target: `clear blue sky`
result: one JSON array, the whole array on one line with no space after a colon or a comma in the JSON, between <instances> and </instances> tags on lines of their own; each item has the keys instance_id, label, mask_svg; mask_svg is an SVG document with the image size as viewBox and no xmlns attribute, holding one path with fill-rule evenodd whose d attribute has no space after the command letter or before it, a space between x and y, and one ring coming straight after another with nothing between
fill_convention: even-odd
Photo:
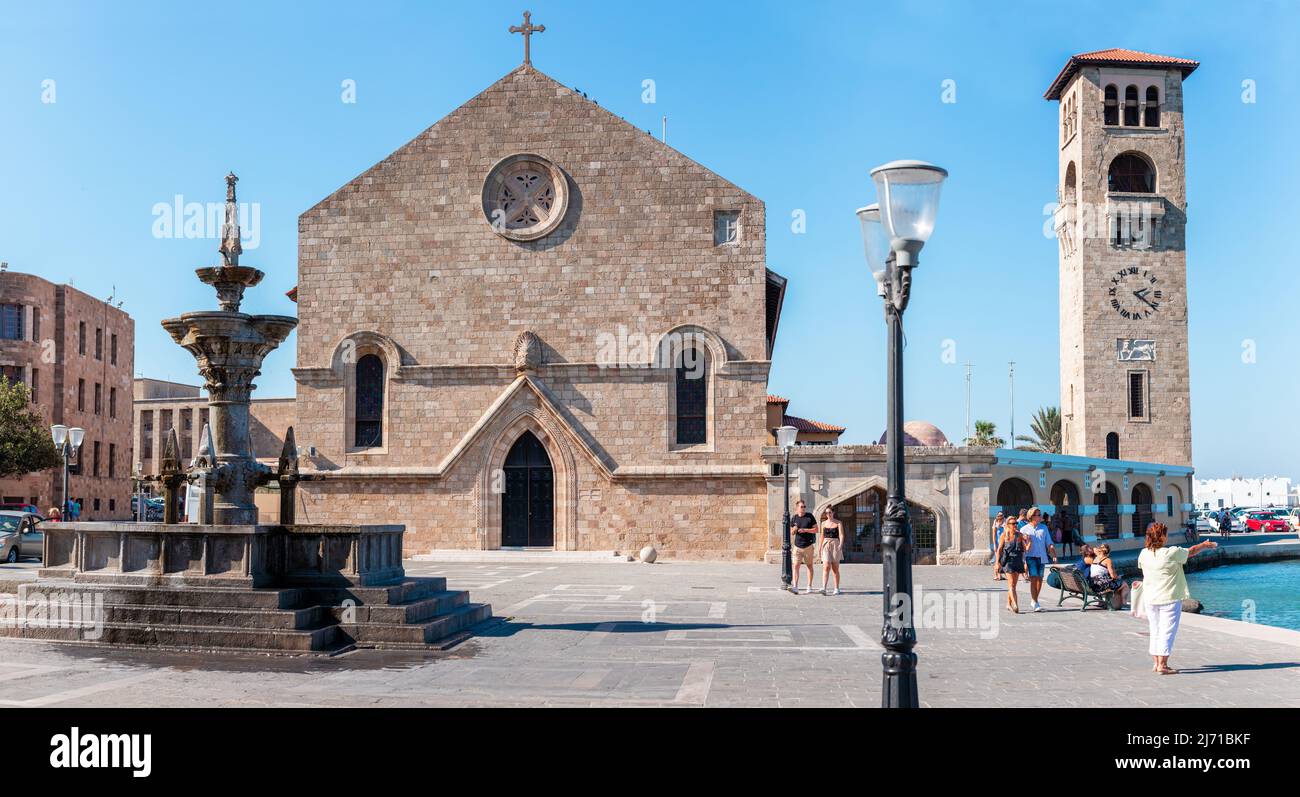
<instances>
[{"instance_id":1,"label":"clear blue sky","mask_svg":"<svg viewBox=\"0 0 1300 797\"><path fill-rule=\"evenodd\" d=\"M934 421L955 441L964 434L964 362L975 363L973 414L1006 430L1009 414L1007 361L1016 361L1017 432L1025 432L1033 409L1058 402L1057 245L1042 235L1043 205L1056 197L1056 106L1041 96L1070 53L1125 47L1201 60L1186 86L1191 339L1195 465L1202 476L1278 473L1298 477L1295 200L1300 14L1293 3L1248 3L1218 10L1179 2L1049 3L529 2L534 22L548 28L534 39L534 64L637 125L658 132L662 114L669 117L669 144L766 200L769 266L791 279L770 388L793 399L792 413L848 426L847 442L867 442L883 429L883 322L863 264L853 209L874 199L867 169L898 157L927 159L950 169L934 238L924 251L908 320L907 416ZM243 258L269 275L244 305L251 312L294 313L283 293L295 283L296 216L518 65L522 43L505 28L519 22L525 3L17 3L5 0L0 18L0 256L15 268L106 296L114 289L137 322L137 368L148 376L193 381L194 363L159 328L159 319L213 304L212 292L193 278L193 267L217 262L216 241L154 238L155 202L220 200L227 170L240 174L241 199L261 203L261 244ZM260 395L286 395L292 391L293 339L266 363ZM791 212L806 211L807 234L791 233ZM344 79L356 80L357 103L339 101ZM940 102L946 79L956 80L957 103ZM1246 78L1257 83L1257 103L1240 101ZM657 104L641 102L646 78L656 81ZM941 361L945 339L956 343L956 365ZM1256 363L1241 362L1245 339L1256 342ZM56 103L41 102L46 79L55 80Z\"/></svg>"}]
</instances>

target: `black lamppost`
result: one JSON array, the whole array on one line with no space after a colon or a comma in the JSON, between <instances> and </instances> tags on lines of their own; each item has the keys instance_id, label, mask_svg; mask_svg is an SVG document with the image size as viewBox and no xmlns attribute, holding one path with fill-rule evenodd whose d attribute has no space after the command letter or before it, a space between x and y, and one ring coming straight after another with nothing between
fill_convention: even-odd
<instances>
[{"instance_id":1,"label":"black lamppost","mask_svg":"<svg viewBox=\"0 0 1300 797\"><path fill-rule=\"evenodd\" d=\"M781 575L782 589L790 589L793 580L790 529L791 522L790 509L789 469L790 452L795 443L798 431L795 427L786 425L776 430L777 443L784 453L783 475L784 483L784 506L782 540L782 570Z\"/></svg>"},{"instance_id":2,"label":"black lamppost","mask_svg":"<svg viewBox=\"0 0 1300 797\"><path fill-rule=\"evenodd\" d=\"M69 521L68 512L70 503L69 492L69 465L70 459L82 443L85 433L83 429L75 427L70 429L63 424L51 426L51 433L52 439L62 458L62 496L61 521L65 522Z\"/></svg>"},{"instance_id":3,"label":"black lamppost","mask_svg":"<svg viewBox=\"0 0 1300 797\"><path fill-rule=\"evenodd\" d=\"M882 525L883 621L882 633L882 707L918 708L916 633L913 621L912 568L912 538L904 479L902 318L910 297L912 269L918 264L917 255L933 230L941 184L948 174L944 169L919 161L894 161L871 171L881 203L857 210L862 229L866 257L877 282L878 294L883 298L888 334L888 401L886 443L887 499Z\"/></svg>"}]
</instances>

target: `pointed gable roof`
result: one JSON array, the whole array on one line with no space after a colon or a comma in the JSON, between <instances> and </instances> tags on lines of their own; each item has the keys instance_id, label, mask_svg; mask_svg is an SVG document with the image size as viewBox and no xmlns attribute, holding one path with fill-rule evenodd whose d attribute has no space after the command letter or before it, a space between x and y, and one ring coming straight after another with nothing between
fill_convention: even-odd
<instances>
[{"instance_id":1,"label":"pointed gable roof","mask_svg":"<svg viewBox=\"0 0 1300 797\"><path fill-rule=\"evenodd\" d=\"M644 145L636 148L667 158L670 165L685 167L701 178L746 195L749 200L762 205L760 200L749 192L713 172L642 129L630 123L530 65L521 65L429 127L379 162L345 184L302 214L302 219L326 211L337 199L350 193L381 174L388 166L421 150L436 152L440 128L452 121L473 114L503 116L509 114L510 103L520 97L531 98L544 97L549 103L575 110L591 124L610 125L624 133L634 134ZM549 115L549 111L534 109L532 113Z\"/></svg>"},{"instance_id":2,"label":"pointed gable roof","mask_svg":"<svg viewBox=\"0 0 1300 797\"><path fill-rule=\"evenodd\" d=\"M1184 78L1199 66L1199 62L1188 59L1119 48L1111 48L1071 56L1043 97L1049 100L1059 99L1062 92L1079 68L1086 65L1164 68L1175 67L1180 69Z\"/></svg>"}]
</instances>

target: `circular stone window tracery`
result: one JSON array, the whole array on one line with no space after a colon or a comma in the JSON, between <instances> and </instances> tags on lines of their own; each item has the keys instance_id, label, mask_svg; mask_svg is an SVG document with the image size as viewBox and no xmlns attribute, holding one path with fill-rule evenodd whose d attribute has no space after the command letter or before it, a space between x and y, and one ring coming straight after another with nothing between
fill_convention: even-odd
<instances>
[{"instance_id":1,"label":"circular stone window tracery","mask_svg":"<svg viewBox=\"0 0 1300 797\"><path fill-rule=\"evenodd\" d=\"M566 216L569 194L567 180L563 172L548 159L534 154L516 154L501 160L490 171L483 187L483 209L487 220L497 234L512 240L523 241L537 240L556 229Z\"/></svg>"}]
</instances>

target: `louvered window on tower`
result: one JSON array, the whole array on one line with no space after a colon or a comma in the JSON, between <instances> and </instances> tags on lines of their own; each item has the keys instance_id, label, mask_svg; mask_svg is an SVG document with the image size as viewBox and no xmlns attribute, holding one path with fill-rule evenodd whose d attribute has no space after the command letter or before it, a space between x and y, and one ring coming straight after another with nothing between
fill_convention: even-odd
<instances>
[{"instance_id":1,"label":"louvered window on tower","mask_svg":"<svg viewBox=\"0 0 1300 797\"><path fill-rule=\"evenodd\" d=\"M1146 372L1129 372L1129 416L1131 420L1145 420L1147 416L1147 405Z\"/></svg>"}]
</instances>

